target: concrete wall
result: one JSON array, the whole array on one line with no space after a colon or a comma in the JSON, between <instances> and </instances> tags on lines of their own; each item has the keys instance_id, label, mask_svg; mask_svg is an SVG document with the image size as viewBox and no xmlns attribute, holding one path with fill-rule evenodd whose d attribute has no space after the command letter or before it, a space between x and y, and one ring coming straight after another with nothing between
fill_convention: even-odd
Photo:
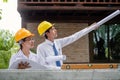
<instances>
[{"instance_id":1,"label":"concrete wall","mask_svg":"<svg viewBox=\"0 0 120 80\"><path fill-rule=\"evenodd\" d=\"M64 48L63 49L63 55L64 53L67 57L67 60L64 62L89 62L89 40L88 35L86 35L84 36L77 41L69 45ZM60 38L68 36L78 31L83 29L89 25L85 23L55 23L55 26L58 32L58 38ZM38 44L44 41L44 37L40 37L37 31L37 29L38 23L27 23L27 28L35 34L35 41L36 39L35 46L35 50Z\"/></svg>"},{"instance_id":2,"label":"concrete wall","mask_svg":"<svg viewBox=\"0 0 120 80\"><path fill-rule=\"evenodd\" d=\"M44 70L46 71L42 70L0 70L0 80L120 80L120 70L118 69L87 69L89 70L85 69L80 69L82 70L57 70L59 71L51 70Z\"/></svg>"}]
</instances>

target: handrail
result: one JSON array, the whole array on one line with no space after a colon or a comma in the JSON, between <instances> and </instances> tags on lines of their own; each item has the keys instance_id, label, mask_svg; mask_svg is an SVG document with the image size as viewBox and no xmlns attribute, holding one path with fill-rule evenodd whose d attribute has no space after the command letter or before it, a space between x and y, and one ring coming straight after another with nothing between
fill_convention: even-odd
<instances>
[{"instance_id":1,"label":"handrail","mask_svg":"<svg viewBox=\"0 0 120 80\"><path fill-rule=\"evenodd\" d=\"M81 3L90 4L120 4L120 0L18 0L19 3L29 3L36 4L34 3L40 4L45 2L50 3L67 3L65 2L70 3L79 3L83 4Z\"/></svg>"},{"instance_id":2,"label":"handrail","mask_svg":"<svg viewBox=\"0 0 120 80\"><path fill-rule=\"evenodd\" d=\"M18 0L18 4L21 4L29 6L55 6L53 5L60 6L93 6L91 7L95 6L100 7L98 6L103 7L105 7L103 6L108 7L112 7L110 6L115 7L119 7L120 5L120 0Z\"/></svg>"},{"instance_id":3,"label":"handrail","mask_svg":"<svg viewBox=\"0 0 120 80\"><path fill-rule=\"evenodd\" d=\"M80 8L84 7L88 7L86 6L90 7L94 7L99 8L97 7L101 8L100 7L102 8L105 7L103 8L108 7L112 7L112 10L114 7L116 11L116 7L118 9L120 6L120 0L18 0L18 5L25 6L23 5L28 6L35 6L33 7L37 6L41 7L39 6L45 6L43 7L48 6L58 6L63 7L68 6L66 7L70 6L68 7L74 6L75 8L75 6Z\"/></svg>"},{"instance_id":4,"label":"handrail","mask_svg":"<svg viewBox=\"0 0 120 80\"><path fill-rule=\"evenodd\" d=\"M116 3L108 2L103 3L101 2L97 3L99 2L90 3L92 2L20 2L18 3L25 4L53 4L51 3L60 4L67 4L65 3L70 4L77 4L75 3L80 4L120 4L120 3Z\"/></svg>"}]
</instances>

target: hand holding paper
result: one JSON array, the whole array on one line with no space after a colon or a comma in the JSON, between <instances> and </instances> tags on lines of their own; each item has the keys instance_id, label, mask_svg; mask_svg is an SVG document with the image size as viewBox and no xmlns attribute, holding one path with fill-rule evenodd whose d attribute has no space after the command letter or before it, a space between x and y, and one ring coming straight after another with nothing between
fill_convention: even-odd
<instances>
[{"instance_id":1,"label":"hand holding paper","mask_svg":"<svg viewBox=\"0 0 120 80\"><path fill-rule=\"evenodd\" d=\"M79 36L76 36L78 37L74 39L78 39L83 36L94 30L95 30L101 26L99 25L101 25L108 21L116 16L120 14L120 10L117 10L111 14L98 22L94 24L93 24L86 28L82 30L75 34L79 34Z\"/></svg>"},{"instance_id":2,"label":"hand holding paper","mask_svg":"<svg viewBox=\"0 0 120 80\"><path fill-rule=\"evenodd\" d=\"M10 69L19 69L17 68L22 69L47 69L47 68L31 60L25 59L19 59L17 60L12 64L11 65L9 68ZM18 68L18 66L19 66L19 67Z\"/></svg>"},{"instance_id":3,"label":"hand holding paper","mask_svg":"<svg viewBox=\"0 0 120 80\"><path fill-rule=\"evenodd\" d=\"M117 10L111 14L103 19L96 23L96 26L99 26L103 24L116 16L120 14L120 10Z\"/></svg>"},{"instance_id":4,"label":"hand holding paper","mask_svg":"<svg viewBox=\"0 0 120 80\"><path fill-rule=\"evenodd\" d=\"M18 69L24 69L32 67L29 65L31 63L20 61L22 62L18 63Z\"/></svg>"},{"instance_id":5,"label":"hand holding paper","mask_svg":"<svg viewBox=\"0 0 120 80\"><path fill-rule=\"evenodd\" d=\"M120 10L116 10L116 11L106 17L95 24L90 26L90 27L94 27L93 30L97 28L98 27L111 19L120 14ZM92 29L91 30L92 32Z\"/></svg>"},{"instance_id":6,"label":"hand holding paper","mask_svg":"<svg viewBox=\"0 0 120 80\"><path fill-rule=\"evenodd\" d=\"M46 57L46 62L49 63L61 60L66 60L66 55L61 55L57 56L50 56Z\"/></svg>"}]
</instances>

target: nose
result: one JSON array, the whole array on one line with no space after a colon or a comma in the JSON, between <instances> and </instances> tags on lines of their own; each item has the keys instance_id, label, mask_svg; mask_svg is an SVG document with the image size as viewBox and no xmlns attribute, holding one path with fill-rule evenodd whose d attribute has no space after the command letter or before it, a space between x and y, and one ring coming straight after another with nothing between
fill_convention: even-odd
<instances>
[{"instance_id":1,"label":"nose","mask_svg":"<svg viewBox=\"0 0 120 80\"><path fill-rule=\"evenodd\" d=\"M36 41L33 39L31 39L31 42L34 43Z\"/></svg>"}]
</instances>

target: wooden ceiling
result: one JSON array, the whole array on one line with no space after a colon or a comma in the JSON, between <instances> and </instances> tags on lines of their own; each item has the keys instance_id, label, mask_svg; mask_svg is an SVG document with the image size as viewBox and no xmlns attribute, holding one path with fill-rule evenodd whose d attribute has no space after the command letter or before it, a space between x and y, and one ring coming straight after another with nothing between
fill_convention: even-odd
<instances>
[{"instance_id":1,"label":"wooden ceiling","mask_svg":"<svg viewBox=\"0 0 120 80\"><path fill-rule=\"evenodd\" d=\"M44 20L46 19L67 22L93 22L98 21L103 18L110 14L116 10L120 9L120 0L18 0L18 10L20 13L22 17L23 18L29 21L38 21L44 19ZM110 22L114 23L120 23L120 15L118 15L118 16L114 18L115 19Z\"/></svg>"}]
</instances>

